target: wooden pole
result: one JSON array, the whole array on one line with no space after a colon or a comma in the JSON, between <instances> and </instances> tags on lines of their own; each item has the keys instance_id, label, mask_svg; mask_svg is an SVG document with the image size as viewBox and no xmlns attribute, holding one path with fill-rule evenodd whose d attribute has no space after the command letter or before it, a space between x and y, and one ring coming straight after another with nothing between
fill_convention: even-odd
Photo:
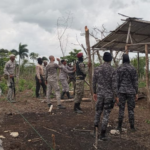
<instances>
[{"instance_id":1,"label":"wooden pole","mask_svg":"<svg viewBox=\"0 0 150 150\"><path fill-rule=\"evenodd\" d=\"M147 101L149 105L150 103L149 90L149 64L148 51L148 46L146 43L145 48L146 62L146 83L147 97Z\"/></svg>"},{"instance_id":2,"label":"wooden pole","mask_svg":"<svg viewBox=\"0 0 150 150\"><path fill-rule=\"evenodd\" d=\"M93 53L92 64L92 77L94 73L94 65L95 57L95 53Z\"/></svg>"},{"instance_id":3,"label":"wooden pole","mask_svg":"<svg viewBox=\"0 0 150 150\"><path fill-rule=\"evenodd\" d=\"M98 50L97 49L97 54L100 64L104 63L102 61L102 59Z\"/></svg>"},{"instance_id":4,"label":"wooden pole","mask_svg":"<svg viewBox=\"0 0 150 150\"><path fill-rule=\"evenodd\" d=\"M91 51L90 47L89 34L89 28L88 30L87 26L85 26L85 38L87 50L88 56L88 63L91 64ZM89 81L90 87L91 97L93 101L93 94L92 81L92 66L90 66L89 69Z\"/></svg>"},{"instance_id":5,"label":"wooden pole","mask_svg":"<svg viewBox=\"0 0 150 150\"><path fill-rule=\"evenodd\" d=\"M128 47L129 46L125 45L125 51L127 55L128 53Z\"/></svg>"},{"instance_id":6,"label":"wooden pole","mask_svg":"<svg viewBox=\"0 0 150 150\"><path fill-rule=\"evenodd\" d=\"M130 34L131 28L131 21L129 24L127 37L126 42L127 43L129 43Z\"/></svg>"}]
</instances>

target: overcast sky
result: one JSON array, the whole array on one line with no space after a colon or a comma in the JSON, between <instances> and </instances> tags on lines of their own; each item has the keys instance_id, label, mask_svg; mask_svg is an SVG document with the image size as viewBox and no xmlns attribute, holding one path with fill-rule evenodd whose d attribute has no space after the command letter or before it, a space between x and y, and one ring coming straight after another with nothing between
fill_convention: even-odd
<instances>
[{"instance_id":1,"label":"overcast sky","mask_svg":"<svg viewBox=\"0 0 150 150\"><path fill-rule=\"evenodd\" d=\"M66 54L74 48L81 49L79 45L74 45L71 43L77 44L76 37L77 37L79 42L85 44L85 40L84 36L79 35L84 32L84 27L87 25L91 32L94 26L101 29L103 23L108 32L109 31L114 30L118 25L122 23L121 19L125 19L117 13L121 13L131 17L139 17L150 21L150 0L125 0L127 1L119 0L74 0L76 1L68 0L0 0L0 48L4 48L9 50L14 49L18 49L19 43L26 44L28 45L29 52L35 52L40 54L38 55L43 55L47 56L52 55L58 57L62 56L57 35L57 31L62 32L64 26L59 25L58 31L57 28L57 22L58 18L63 17L67 17L68 12L72 13L69 22L69 27L66 31L63 37L63 46L65 47L67 42ZM91 37L91 45L95 44L95 40ZM59 20L59 24L61 23Z\"/></svg>"}]
</instances>

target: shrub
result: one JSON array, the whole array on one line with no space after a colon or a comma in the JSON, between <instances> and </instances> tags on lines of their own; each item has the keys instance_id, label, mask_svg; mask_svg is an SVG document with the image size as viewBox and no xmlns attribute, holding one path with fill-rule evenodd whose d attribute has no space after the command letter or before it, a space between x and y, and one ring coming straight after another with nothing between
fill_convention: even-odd
<instances>
[{"instance_id":1,"label":"shrub","mask_svg":"<svg viewBox=\"0 0 150 150\"><path fill-rule=\"evenodd\" d=\"M20 79L19 82L19 86L24 87L26 83L26 80L22 79Z\"/></svg>"},{"instance_id":2,"label":"shrub","mask_svg":"<svg viewBox=\"0 0 150 150\"><path fill-rule=\"evenodd\" d=\"M7 90L7 84L5 79L3 79L0 83L0 87L2 91L2 93L5 93Z\"/></svg>"},{"instance_id":3,"label":"shrub","mask_svg":"<svg viewBox=\"0 0 150 150\"><path fill-rule=\"evenodd\" d=\"M24 87L23 86L19 86L19 92L23 92L24 91Z\"/></svg>"},{"instance_id":4,"label":"shrub","mask_svg":"<svg viewBox=\"0 0 150 150\"><path fill-rule=\"evenodd\" d=\"M36 88L34 87L32 87L32 92L33 92L32 96L35 97L36 96L35 93Z\"/></svg>"},{"instance_id":5,"label":"shrub","mask_svg":"<svg viewBox=\"0 0 150 150\"><path fill-rule=\"evenodd\" d=\"M33 85L30 81L27 85L27 87L29 90L32 89Z\"/></svg>"}]
</instances>

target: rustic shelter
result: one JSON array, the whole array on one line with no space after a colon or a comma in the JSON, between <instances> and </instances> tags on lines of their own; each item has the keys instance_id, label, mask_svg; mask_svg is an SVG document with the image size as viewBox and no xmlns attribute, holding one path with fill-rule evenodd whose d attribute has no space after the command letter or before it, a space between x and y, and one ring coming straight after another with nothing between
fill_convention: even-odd
<instances>
[{"instance_id":1,"label":"rustic shelter","mask_svg":"<svg viewBox=\"0 0 150 150\"><path fill-rule=\"evenodd\" d=\"M124 21L123 24L122 24L113 31L111 31L111 33L94 45L92 47L93 50L104 50L104 49L112 51L122 51L128 54L128 52L137 52L138 56L138 65L139 63L139 53L145 53L146 57L146 79L147 95L148 101L150 104L149 89L149 75L148 77L149 69L149 62L148 53L150 53L150 23L149 21L145 21L141 19L135 18L130 18L130 17L125 20L121 20Z\"/></svg>"}]
</instances>

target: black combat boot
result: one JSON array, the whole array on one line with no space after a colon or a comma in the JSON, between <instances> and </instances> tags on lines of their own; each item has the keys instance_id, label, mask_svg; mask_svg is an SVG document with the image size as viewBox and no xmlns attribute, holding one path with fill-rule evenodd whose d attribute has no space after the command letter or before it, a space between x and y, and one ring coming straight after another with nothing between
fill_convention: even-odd
<instances>
[{"instance_id":1,"label":"black combat boot","mask_svg":"<svg viewBox=\"0 0 150 150\"><path fill-rule=\"evenodd\" d=\"M50 104L52 103L48 104L49 109L50 108L52 104Z\"/></svg>"},{"instance_id":2,"label":"black combat boot","mask_svg":"<svg viewBox=\"0 0 150 150\"><path fill-rule=\"evenodd\" d=\"M68 99L72 99L72 97L71 97L69 92L66 92Z\"/></svg>"},{"instance_id":3,"label":"black combat boot","mask_svg":"<svg viewBox=\"0 0 150 150\"><path fill-rule=\"evenodd\" d=\"M61 97L61 99L64 99L64 96L66 92L62 92Z\"/></svg>"},{"instance_id":4,"label":"black combat boot","mask_svg":"<svg viewBox=\"0 0 150 150\"><path fill-rule=\"evenodd\" d=\"M106 130L101 130L101 134L99 140L102 141L107 141L108 139L106 136Z\"/></svg>"},{"instance_id":5,"label":"black combat boot","mask_svg":"<svg viewBox=\"0 0 150 150\"><path fill-rule=\"evenodd\" d=\"M131 131L134 131L132 132L136 131L136 130L134 126L134 120L130 120L130 127Z\"/></svg>"},{"instance_id":6,"label":"black combat boot","mask_svg":"<svg viewBox=\"0 0 150 150\"><path fill-rule=\"evenodd\" d=\"M119 119L118 124L117 131L118 129L121 133L122 129L122 124L123 120Z\"/></svg>"},{"instance_id":7,"label":"black combat boot","mask_svg":"<svg viewBox=\"0 0 150 150\"><path fill-rule=\"evenodd\" d=\"M78 114L82 114L83 113L82 109L81 111L79 107L80 103L75 103L74 106L74 111Z\"/></svg>"},{"instance_id":8,"label":"black combat boot","mask_svg":"<svg viewBox=\"0 0 150 150\"><path fill-rule=\"evenodd\" d=\"M81 103L78 104L78 109L81 110L82 110L80 107L80 105Z\"/></svg>"}]
</instances>

